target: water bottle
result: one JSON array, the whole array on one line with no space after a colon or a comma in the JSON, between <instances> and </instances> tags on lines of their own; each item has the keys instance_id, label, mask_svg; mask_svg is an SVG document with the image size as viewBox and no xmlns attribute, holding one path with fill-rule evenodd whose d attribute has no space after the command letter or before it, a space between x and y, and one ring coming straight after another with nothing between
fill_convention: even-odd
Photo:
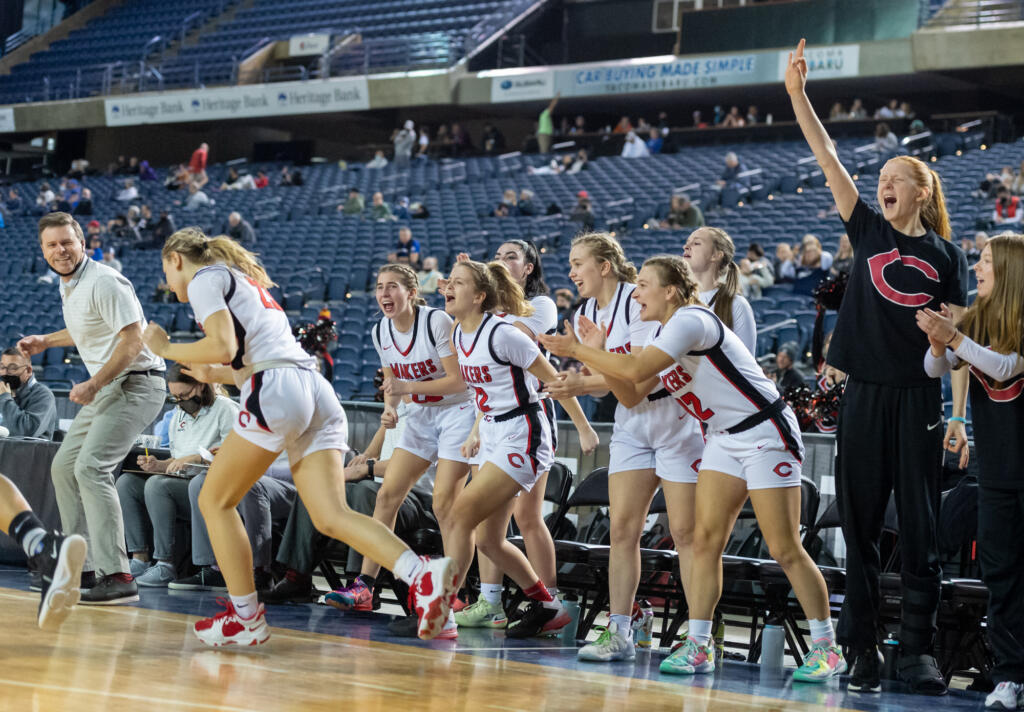
<instances>
[{"instance_id":1,"label":"water bottle","mask_svg":"<svg viewBox=\"0 0 1024 712\"><path fill-rule=\"evenodd\" d=\"M881 675L881 679L894 680L897 678L896 670L899 647L899 642L891 632L882 643L881 650L883 661Z\"/></svg>"},{"instance_id":2,"label":"water bottle","mask_svg":"<svg viewBox=\"0 0 1024 712\"><path fill-rule=\"evenodd\" d=\"M562 602L563 608L570 617L570 621L566 626L562 628L561 636L562 641L571 645L575 645L581 610L577 596L571 593L563 597Z\"/></svg>"},{"instance_id":3,"label":"water bottle","mask_svg":"<svg viewBox=\"0 0 1024 712\"><path fill-rule=\"evenodd\" d=\"M631 618L631 627L633 630L635 644L640 647L649 649L652 645L654 613L650 602L646 600L642 600L638 603L634 602Z\"/></svg>"},{"instance_id":4,"label":"water bottle","mask_svg":"<svg viewBox=\"0 0 1024 712\"><path fill-rule=\"evenodd\" d=\"M771 620L764 625L762 633L760 665L762 669L779 670L783 668L786 638L784 628Z\"/></svg>"},{"instance_id":5,"label":"water bottle","mask_svg":"<svg viewBox=\"0 0 1024 712\"><path fill-rule=\"evenodd\" d=\"M773 124L773 115L769 112L766 116L765 122L768 126Z\"/></svg>"}]
</instances>

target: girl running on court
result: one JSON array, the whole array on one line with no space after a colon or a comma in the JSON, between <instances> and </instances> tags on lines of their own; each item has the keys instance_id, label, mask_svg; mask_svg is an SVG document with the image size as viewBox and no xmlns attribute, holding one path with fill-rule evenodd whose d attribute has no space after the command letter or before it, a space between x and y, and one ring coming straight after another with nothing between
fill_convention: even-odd
<instances>
[{"instance_id":1,"label":"girl running on court","mask_svg":"<svg viewBox=\"0 0 1024 712\"><path fill-rule=\"evenodd\" d=\"M1024 549L1021 545L1024 535L1024 423L1024 290L1024 235L999 235L989 240L974 268L977 279L977 299L956 324L945 306L938 312L926 308L917 313L917 325L928 336L930 347L925 358L925 371L936 378L953 369L965 368L970 374L970 398L979 471L977 540L983 580L989 591L988 636L997 660L991 676L996 688L986 699L987 709L1019 709L1024 698Z\"/></svg>"},{"instance_id":2,"label":"girl running on court","mask_svg":"<svg viewBox=\"0 0 1024 712\"><path fill-rule=\"evenodd\" d=\"M849 375L838 413L836 484L842 529L847 549L846 593L838 625L838 640L855 655L849 689L875 693L881 690L877 642L880 574L879 543L885 510L893 490L900 527L902 602L898 674L915 693L945 695L946 682L932 654L940 595L941 571L936 527L942 447L961 452L963 467L967 459L965 415L968 372L962 369L953 373L953 413L943 441L941 383L924 372L921 355L928 347L927 338L915 325L915 312L924 307L936 310L945 302L957 319L966 307L968 274L965 253L950 242L951 229L939 175L920 160L906 156L891 158L881 168L877 190L879 211L867 204L840 159L805 92L807 68L802 39L786 68L785 83L799 125L826 178L854 251L853 263L826 362Z\"/></svg>"},{"instance_id":3,"label":"girl running on court","mask_svg":"<svg viewBox=\"0 0 1024 712\"><path fill-rule=\"evenodd\" d=\"M557 327L557 310L545 281L537 247L530 241L510 240L499 247L494 261L504 264L510 275L521 287L534 313L527 316L513 316L500 312L496 315L509 321L534 341L539 334L552 333ZM548 475L545 470L530 491L521 493L514 504L513 515L523 538L528 559L553 598L557 596L557 570L554 543L543 517L543 505ZM455 614L456 623L461 627L504 628L508 621L500 601L503 585L503 571L484 554L478 551L478 561L481 595L477 602ZM508 630L507 637L522 638L554 633L568 621L568 615L537 625L530 625L537 616L526 616ZM591 453L599 443L598 437L587 421L575 397L568 400L567 412L580 434L580 446L583 453ZM547 419L552 439L552 453L558 448L554 401L549 397L540 401L542 415Z\"/></svg>"},{"instance_id":4,"label":"girl running on court","mask_svg":"<svg viewBox=\"0 0 1024 712\"><path fill-rule=\"evenodd\" d=\"M691 233L684 246L683 259L688 262L699 286L699 299L711 309L727 328L732 329L751 353L756 353L756 323L752 307L742 294L739 279L739 268L733 260L735 253L735 245L726 231L715 227L700 227Z\"/></svg>"},{"instance_id":5,"label":"girl running on court","mask_svg":"<svg viewBox=\"0 0 1024 712\"><path fill-rule=\"evenodd\" d=\"M580 360L589 367L622 380L641 382L656 376L682 407L705 425L707 436L696 490L692 564L686 593L690 614L688 638L661 663L662 672L687 674L712 672L715 666L712 645L712 615L722 591L722 554L739 511L748 495L769 549L786 574L810 624L813 646L793 679L817 683L847 670L832 630L828 594L823 577L802 546L799 538L800 482L803 449L796 418L745 346L709 309L698 305L698 286L686 262L676 256L658 256L645 261L632 297L641 307L641 316L657 327L648 345L635 355L605 351L606 330L584 316L578 325L582 344L567 327L567 335L541 336L541 341L555 354Z\"/></svg>"},{"instance_id":6,"label":"girl running on court","mask_svg":"<svg viewBox=\"0 0 1024 712\"><path fill-rule=\"evenodd\" d=\"M373 518L394 529L399 508L417 481L433 462L437 462L432 507L446 543L451 508L469 473L469 463L460 451L474 424L476 413L468 389L461 376L451 343L452 318L442 310L428 307L418 294L418 277L408 265L388 264L379 270L376 289L376 298L383 317L372 329L373 342L380 358L385 380L385 406L380 423L393 428L398 418L396 408L403 397L409 397L406 426L389 462L388 473L377 495ZM361 574L349 585L324 596L327 603L343 610L372 610L373 588L381 565L364 556Z\"/></svg>"},{"instance_id":7,"label":"girl running on court","mask_svg":"<svg viewBox=\"0 0 1024 712\"><path fill-rule=\"evenodd\" d=\"M610 449L609 471L610 530L611 544L609 570L610 623L596 641L579 649L579 660L605 662L635 659L630 617L640 577L640 542L650 505L659 486L665 490L671 532L679 557L680 576L685 590L689 587L695 486L704 444L698 423L687 416L660 385L656 373L633 381L604 371L583 375L575 374L545 386L554 397L612 391L618 400ZM584 318L603 327L605 333L604 348L613 353L626 354L640 350L650 337L656 323L642 320L640 304L633 299L636 268L627 260L619 243L608 233L588 233L575 238L570 254L570 278L585 301L575 316L575 329Z\"/></svg>"},{"instance_id":8,"label":"girl running on court","mask_svg":"<svg viewBox=\"0 0 1024 712\"><path fill-rule=\"evenodd\" d=\"M451 558L429 560L416 556L384 524L350 510L345 502L342 454L348 449L346 417L329 383L317 372L315 359L304 352L293 337L286 315L267 290L273 283L254 255L226 237L208 238L198 229L186 228L168 237L161 254L166 281L179 300L190 304L206 336L195 343L171 343L161 326L151 323L144 335L145 343L165 357L189 365L199 380L236 383L241 392L242 409L235 427L216 454L200 494L199 505L230 596L221 613L194 624L195 635L207 645L259 645L271 636L254 587L251 549L235 506L283 450L287 451L294 482L318 530L385 564L410 586L410 604L419 617L419 636L427 640L437 635L447 618L458 572Z\"/></svg>"}]
</instances>

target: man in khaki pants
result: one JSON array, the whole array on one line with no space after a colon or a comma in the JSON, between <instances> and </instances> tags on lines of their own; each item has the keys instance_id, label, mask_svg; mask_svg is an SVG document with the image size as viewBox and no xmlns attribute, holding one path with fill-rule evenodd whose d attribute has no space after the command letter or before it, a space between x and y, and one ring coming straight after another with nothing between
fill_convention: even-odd
<instances>
[{"instance_id":1,"label":"man in khaki pants","mask_svg":"<svg viewBox=\"0 0 1024 712\"><path fill-rule=\"evenodd\" d=\"M95 585L82 592L81 604L110 605L138 600L138 589L129 572L121 508L114 484L113 470L125 458L139 433L159 415L164 401L164 361L145 348L141 338L147 322L130 281L111 268L87 258L82 227L67 213L57 212L44 216L39 223L39 237L44 259L61 278L60 287L66 329L51 334L26 336L17 345L28 356L52 347L76 346L91 377L72 388L69 399L82 406L50 467L64 532L84 535L89 541L89 557L84 570L96 572Z\"/></svg>"}]
</instances>

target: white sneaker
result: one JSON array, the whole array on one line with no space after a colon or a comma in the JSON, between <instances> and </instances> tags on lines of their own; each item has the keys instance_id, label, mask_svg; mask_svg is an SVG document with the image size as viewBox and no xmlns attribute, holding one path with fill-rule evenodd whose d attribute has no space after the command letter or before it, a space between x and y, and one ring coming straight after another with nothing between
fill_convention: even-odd
<instances>
[{"instance_id":1,"label":"white sneaker","mask_svg":"<svg viewBox=\"0 0 1024 712\"><path fill-rule=\"evenodd\" d=\"M616 622L611 622L608 627L604 629L596 642L590 643L579 649L577 657L580 661L600 662L631 661L635 660L635 649L633 643L619 634Z\"/></svg>"},{"instance_id":2,"label":"white sneaker","mask_svg":"<svg viewBox=\"0 0 1024 712\"><path fill-rule=\"evenodd\" d=\"M453 560L447 557L432 559L421 557L426 565L410 587L409 598L410 607L418 617L417 637L427 640L437 637L448 620L451 604L457 591L458 568Z\"/></svg>"},{"instance_id":3,"label":"white sneaker","mask_svg":"<svg viewBox=\"0 0 1024 712\"><path fill-rule=\"evenodd\" d=\"M225 610L213 617L197 621L193 627L194 634L205 644L216 647L228 645L255 646L265 643L270 638L270 631L265 619L264 604L259 604L256 617L247 620L239 617L230 600L218 597L217 602L224 606Z\"/></svg>"},{"instance_id":4,"label":"white sneaker","mask_svg":"<svg viewBox=\"0 0 1024 712\"><path fill-rule=\"evenodd\" d=\"M986 709L992 709L1013 710L1021 708L1024 704L1024 684L1005 681L999 683L996 687L987 697L985 703Z\"/></svg>"}]
</instances>

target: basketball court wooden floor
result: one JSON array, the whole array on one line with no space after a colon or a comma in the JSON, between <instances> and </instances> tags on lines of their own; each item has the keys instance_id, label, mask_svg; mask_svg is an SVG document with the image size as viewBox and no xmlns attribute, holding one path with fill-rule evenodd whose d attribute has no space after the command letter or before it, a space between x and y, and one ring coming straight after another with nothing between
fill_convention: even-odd
<instances>
[{"instance_id":1,"label":"basketball court wooden floor","mask_svg":"<svg viewBox=\"0 0 1024 712\"><path fill-rule=\"evenodd\" d=\"M445 712L572 710L586 712L634 710L674 710L692 712L846 709L891 711L980 710L984 700L979 694L958 692L937 700L890 691L868 696L846 693L844 679L821 685L793 683L789 674L771 679L759 677L759 666L729 662L713 676L682 677L661 675L656 667L669 650L639 651L636 663L600 665L577 663L574 649L557 639L513 641L494 631L463 631L457 641L426 642L392 638L386 630L387 615L342 612L313 604L269 607L268 618L274 633L268 645L249 650L204 648L188 629L195 618L218 610L213 594L144 589L140 605L111 607L78 607L57 633L43 633L34 626L39 594L29 591L25 570L0 567L0 709L20 712L114 710L312 711L441 710Z\"/></svg>"}]
</instances>

